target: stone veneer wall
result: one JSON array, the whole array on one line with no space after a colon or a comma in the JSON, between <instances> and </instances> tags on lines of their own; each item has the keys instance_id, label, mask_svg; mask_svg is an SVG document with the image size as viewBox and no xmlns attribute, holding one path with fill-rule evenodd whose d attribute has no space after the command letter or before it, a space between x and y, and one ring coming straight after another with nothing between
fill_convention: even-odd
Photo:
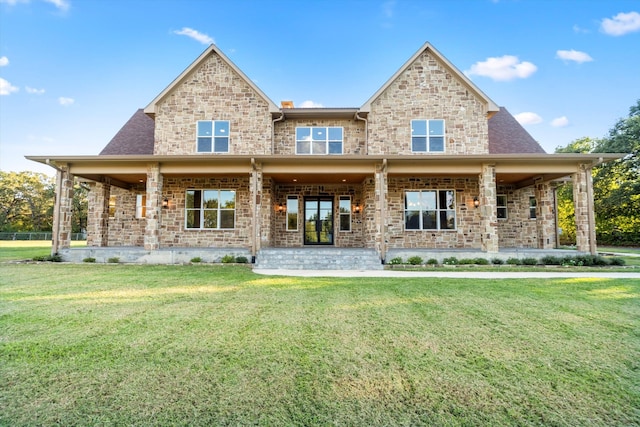
<instances>
[{"instance_id":1,"label":"stone veneer wall","mask_svg":"<svg viewBox=\"0 0 640 427\"><path fill-rule=\"evenodd\" d=\"M274 154L279 155L294 155L296 150L295 131L296 127L312 126L333 127L343 127L343 154L347 155L360 154L365 154L365 128L364 121L359 120L321 119L300 120L298 119L287 119L287 120L275 122L274 147Z\"/></svg>"},{"instance_id":2,"label":"stone veneer wall","mask_svg":"<svg viewBox=\"0 0 640 427\"><path fill-rule=\"evenodd\" d=\"M538 243L536 248L543 249L551 249L555 248L556 241L555 236L555 207L554 192L550 183L540 183L535 185L535 194L537 202L536 218Z\"/></svg>"},{"instance_id":3,"label":"stone veneer wall","mask_svg":"<svg viewBox=\"0 0 640 427\"><path fill-rule=\"evenodd\" d=\"M406 248L435 248L439 249L460 248L480 249L480 211L473 207L473 198L478 192L478 179L472 178L389 177L387 215L388 219L387 244L389 249ZM404 230L404 197L405 191L412 190L456 190L456 230Z\"/></svg>"},{"instance_id":4,"label":"stone veneer wall","mask_svg":"<svg viewBox=\"0 0 640 427\"><path fill-rule=\"evenodd\" d=\"M144 185L140 185L135 189L130 191L116 187L111 187L110 195L115 197L115 216L107 219L108 229L108 242L107 246L143 246L146 223L146 218L136 218L136 196L139 194L145 195ZM107 199L107 209L104 216L108 216L108 196ZM93 246L88 241L87 246ZM102 246L97 244L94 246Z\"/></svg>"},{"instance_id":5,"label":"stone veneer wall","mask_svg":"<svg viewBox=\"0 0 640 427\"><path fill-rule=\"evenodd\" d=\"M372 103L369 117L369 154L411 154L411 119L445 119L445 154L488 154L488 122L485 105L432 56L425 51Z\"/></svg>"},{"instance_id":6,"label":"stone veneer wall","mask_svg":"<svg viewBox=\"0 0 640 427\"><path fill-rule=\"evenodd\" d=\"M273 247L273 230L275 226L276 218L274 197L275 191L275 183L271 177L263 177L262 195L260 207L261 223L262 225L259 232L261 247Z\"/></svg>"},{"instance_id":7,"label":"stone veneer wall","mask_svg":"<svg viewBox=\"0 0 640 427\"><path fill-rule=\"evenodd\" d=\"M217 178L209 177L164 177L163 196L169 199L169 207L162 210L161 216L160 239L160 247L213 247L250 248L251 242L251 208L249 186L249 175L245 176ZM213 189L236 190L235 228L230 230L199 230L185 229L185 215L186 189Z\"/></svg>"},{"instance_id":8,"label":"stone veneer wall","mask_svg":"<svg viewBox=\"0 0 640 427\"><path fill-rule=\"evenodd\" d=\"M90 190L87 196L88 205L87 222L87 246L95 246L99 247L108 246L108 207L111 185L97 182L89 183Z\"/></svg>"},{"instance_id":9,"label":"stone veneer wall","mask_svg":"<svg viewBox=\"0 0 640 427\"><path fill-rule=\"evenodd\" d=\"M196 128L198 120L230 120L230 133L229 154L243 155L250 154L271 154L272 123L268 103L257 93L230 67L213 52L202 65L187 76L184 81L156 105L155 130L155 142L154 155L175 155L196 154Z\"/></svg>"},{"instance_id":10,"label":"stone veneer wall","mask_svg":"<svg viewBox=\"0 0 640 427\"><path fill-rule=\"evenodd\" d=\"M304 196L332 196L334 200L334 247L355 248L363 247L363 213L351 213L351 231L339 231L339 196L351 195L352 209L356 202L362 203L362 192L360 186L337 184L328 184L324 185L310 184L290 185L276 184L273 203L273 208L281 203L286 206L287 196L297 194L299 203L298 216L298 231L286 231L286 213L274 213L272 224L273 234L273 243L275 247L299 247L304 246Z\"/></svg>"},{"instance_id":11,"label":"stone veneer wall","mask_svg":"<svg viewBox=\"0 0 640 427\"><path fill-rule=\"evenodd\" d=\"M537 242L538 236L536 219L529 219L529 197L535 196L533 187L529 187L521 189L517 189L507 186L498 186L497 195L506 195L507 199L507 219L497 219L499 244L501 248L537 248Z\"/></svg>"}]
</instances>

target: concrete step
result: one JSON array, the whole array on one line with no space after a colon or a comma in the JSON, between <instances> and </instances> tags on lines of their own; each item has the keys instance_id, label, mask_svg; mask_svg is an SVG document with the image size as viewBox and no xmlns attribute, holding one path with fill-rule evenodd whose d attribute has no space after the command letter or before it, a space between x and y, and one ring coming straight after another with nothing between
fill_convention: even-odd
<instances>
[{"instance_id":1,"label":"concrete step","mask_svg":"<svg viewBox=\"0 0 640 427\"><path fill-rule=\"evenodd\" d=\"M373 249L353 248L316 247L304 248L265 248L260 250L256 257L255 269L262 269L325 270L380 270L384 268L377 252Z\"/></svg>"}]
</instances>

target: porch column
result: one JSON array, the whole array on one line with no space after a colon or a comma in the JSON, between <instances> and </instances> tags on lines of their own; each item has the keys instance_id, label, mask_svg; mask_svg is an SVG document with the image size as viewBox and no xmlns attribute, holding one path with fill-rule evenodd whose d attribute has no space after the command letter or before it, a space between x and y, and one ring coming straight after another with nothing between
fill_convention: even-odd
<instances>
[{"instance_id":1,"label":"porch column","mask_svg":"<svg viewBox=\"0 0 640 427\"><path fill-rule=\"evenodd\" d=\"M375 246L382 260L386 259L387 243L387 226L386 211L388 187L387 161L385 158L382 163L376 165L375 178L375 199L376 203L375 210Z\"/></svg>"},{"instance_id":2,"label":"porch column","mask_svg":"<svg viewBox=\"0 0 640 427\"><path fill-rule=\"evenodd\" d=\"M255 163L254 159L252 159L252 171L250 177L251 217L251 238L250 236L251 254L254 258L261 247L261 215L263 179L262 166L260 163Z\"/></svg>"},{"instance_id":3,"label":"porch column","mask_svg":"<svg viewBox=\"0 0 640 427\"><path fill-rule=\"evenodd\" d=\"M88 198L87 233L87 246L92 246L103 247L108 246L108 233L109 203L111 186L108 181L106 182L91 183Z\"/></svg>"},{"instance_id":4,"label":"porch column","mask_svg":"<svg viewBox=\"0 0 640 427\"><path fill-rule=\"evenodd\" d=\"M146 199L147 203L146 212L146 226L144 240L144 246L145 250L156 250L160 248L160 232L162 204L163 177L161 173L159 164L149 164L147 168Z\"/></svg>"},{"instance_id":5,"label":"porch column","mask_svg":"<svg viewBox=\"0 0 640 427\"><path fill-rule=\"evenodd\" d=\"M66 249L70 248L72 225L73 191L74 177L69 171L67 165L57 168L56 181L56 198L53 218L52 237L52 247L51 254L55 255L62 249Z\"/></svg>"},{"instance_id":6,"label":"porch column","mask_svg":"<svg viewBox=\"0 0 640 427\"><path fill-rule=\"evenodd\" d=\"M537 203L536 214L536 225L538 240L538 249L551 249L555 248L555 231L556 227L554 205L554 193L552 184L540 182L535 184L535 195Z\"/></svg>"},{"instance_id":7,"label":"porch column","mask_svg":"<svg viewBox=\"0 0 640 427\"><path fill-rule=\"evenodd\" d=\"M495 164L483 164L481 173L479 177L480 206L481 224L480 222L481 242L481 250L490 253L497 253L499 250L499 245L497 229L497 206Z\"/></svg>"},{"instance_id":8,"label":"porch column","mask_svg":"<svg viewBox=\"0 0 640 427\"><path fill-rule=\"evenodd\" d=\"M596 251L595 222L591 169L589 165L581 164L578 169L578 172L573 175L573 192L576 228L576 243L578 251L589 252L595 255Z\"/></svg>"}]
</instances>

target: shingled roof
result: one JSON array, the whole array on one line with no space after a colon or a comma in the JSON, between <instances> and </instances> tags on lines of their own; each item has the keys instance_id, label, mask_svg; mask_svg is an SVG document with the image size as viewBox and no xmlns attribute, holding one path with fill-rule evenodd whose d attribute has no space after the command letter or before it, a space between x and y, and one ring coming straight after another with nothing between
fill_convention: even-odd
<instances>
[{"instance_id":1,"label":"shingled roof","mask_svg":"<svg viewBox=\"0 0 640 427\"><path fill-rule=\"evenodd\" d=\"M143 109L138 109L130 119L125 124L104 148L99 155L152 155L154 152L154 131L155 121L144 113Z\"/></svg>"},{"instance_id":2,"label":"shingled roof","mask_svg":"<svg viewBox=\"0 0 640 427\"><path fill-rule=\"evenodd\" d=\"M488 122L489 150L489 154L514 154L537 153L545 153L545 151L539 144L504 107L500 107L500 110L491 117Z\"/></svg>"}]
</instances>

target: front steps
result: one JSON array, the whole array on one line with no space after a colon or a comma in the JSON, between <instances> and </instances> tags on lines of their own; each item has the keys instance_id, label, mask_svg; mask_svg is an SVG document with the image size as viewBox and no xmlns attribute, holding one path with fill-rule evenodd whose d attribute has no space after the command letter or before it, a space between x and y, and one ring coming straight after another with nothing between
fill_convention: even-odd
<instances>
[{"instance_id":1,"label":"front steps","mask_svg":"<svg viewBox=\"0 0 640 427\"><path fill-rule=\"evenodd\" d=\"M373 249L322 247L315 246L300 248L269 248L261 249L257 255L254 269L281 269L304 270L383 270L384 267L377 252Z\"/></svg>"}]
</instances>

